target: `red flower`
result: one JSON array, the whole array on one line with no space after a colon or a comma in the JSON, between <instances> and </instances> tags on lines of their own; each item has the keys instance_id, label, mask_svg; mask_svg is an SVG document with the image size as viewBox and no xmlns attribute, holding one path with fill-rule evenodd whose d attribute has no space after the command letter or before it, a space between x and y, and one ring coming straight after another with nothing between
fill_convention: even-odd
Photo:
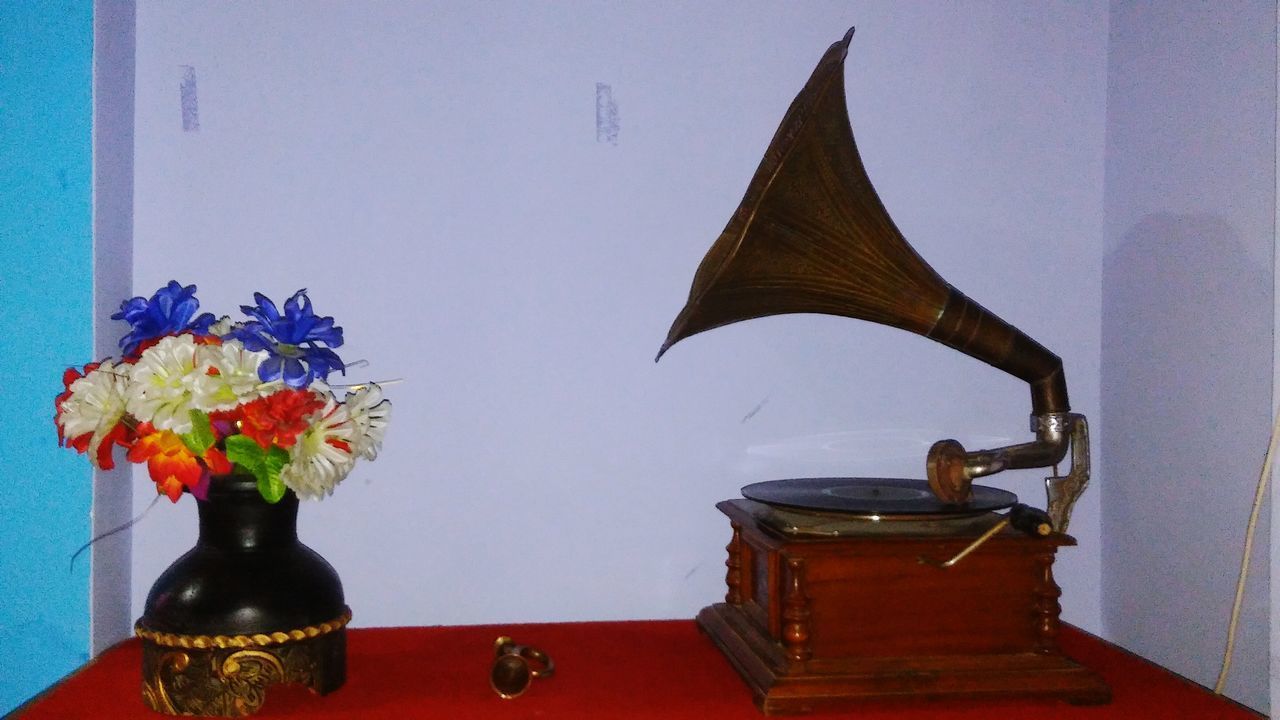
<instances>
[{"instance_id":1,"label":"red flower","mask_svg":"<svg viewBox=\"0 0 1280 720\"><path fill-rule=\"evenodd\" d=\"M220 440L236 432L243 415L241 405L229 410L221 411L214 411L209 413L212 428L217 438Z\"/></svg>"},{"instance_id":2,"label":"red flower","mask_svg":"<svg viewBox=\"0 0 1280 720\"><path fill-rule=\"evenodd\" d=\"M129 449L134 440L135 436L133 431L125 423L121 422L115 425L103 438L97 449L97 466L104 470L110 470L114 468L114 462L112 456L112 450L115 445ZM85 453L92 436L92 432L76 439L75 447L79 452ZM84 448L79 445L83 440Z\"/></svg>"},{"instance_id":3,"label":"red flower","mask_svg":"<svg viewBox=\"0 0 1280 720\"><path fill-rule=\"evenodd\" d=\"M264 449L268 449L273 445L283 448L290 448L295 444L297 437L310 426L307 417L324 406L324 401L310 390L284 389L241 406L242 415L240 427L241 433L251 438Z\"/></svg>"},{"instance_id":4,"label":"red flower","mask_svg":"<svg viewBox=\"0 0 1280 720\"><path fill-rule=\"evenodd\" d=\"M222 338L216 335L204 335L193 333L167 333L139 342L134 352L125 354L120 360L131 365L137 363L144 351L156 345L166 337L176 336L184 334L191 334L195 345L222 345Z\"/></svg>"}]
</instances>

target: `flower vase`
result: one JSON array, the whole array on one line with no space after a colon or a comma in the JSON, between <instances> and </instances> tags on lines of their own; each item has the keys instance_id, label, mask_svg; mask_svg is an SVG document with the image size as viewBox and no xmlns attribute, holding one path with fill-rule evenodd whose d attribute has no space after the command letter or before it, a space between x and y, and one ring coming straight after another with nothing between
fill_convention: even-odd
<instances>
[{"instance_id":1,"label":"flower vase","mask_svg":"<svg viewBox=\"0 0 1280 720\"><path fill-rule=\"evenodd\" d=\"M274 505L262 499L253 476L232 475L212 477L206 499L198 501L199 535L195 546L166 569L152 587L135 630L143 645L143 699L150 708L164 714L233 717L251 715L262 706L268 686L279 683L298 683L323 696L343 685L346 673L346 625L350 618L339 577L329 563L298 540L296 530L298 499L291 490Z\"/></svg>"}]
</instances>

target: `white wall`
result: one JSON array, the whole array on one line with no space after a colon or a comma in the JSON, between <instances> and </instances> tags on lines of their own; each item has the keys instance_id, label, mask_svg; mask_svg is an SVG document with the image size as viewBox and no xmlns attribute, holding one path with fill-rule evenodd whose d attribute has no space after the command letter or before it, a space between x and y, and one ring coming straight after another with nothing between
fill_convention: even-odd
<instances>
[{"instance_id":1,"label":"white wall","mask_svg":"<svg viewBox=\"0 0 1280 720\"><path fill-rule=\"evenodd\" d=\"M1004 4L862 3L580 3L145 3L137 8L135 291L148 293L170 277L199 284L206 309L232 311L259 289L279 299L301 286L347 330L344 358L371 361L357 378L407 378L390 390L397 414L382 458L358 468L331 500L303 506L302 535L340 570L359 625L685 617L721 597L727 523L712 506L754 480L822 474L921 476L927 445L950 435L974 447L1025 439L1029 402L1025 384L964 356L901 331L840 318L789 316L744 323L686 340L655 366L651 360L685 298L694 268L733 211L782 114L825 48L853 24L859 26L847 66L851 117L869 172L902 231L945 278L1064 357L1075 409L1098 418L1106 9L1101 3ZM1081 501L1072 528L1082 546L1063 552L1058 569L1067 620L1100 630L1099 492ZM194 507L159 508L134 529L134 610L157 574L194 539ZM596 135L596 84L610 85L619 116L616 144ZM179 88L186 65L197 74L200 130L183 132ZM1041 504L1039 471L995 477L993 481Z\"/></svg>"},{"instance_id":2,"label":"white wall","mask_svg":"<svg viewBox=\"0 0 1280 720\"><path fill-rule=\"evenodd\" d=\"M1268 437L1272 408L1276 104L1276 5L1272 2L1219 4L1112 4L1110 27L1102 367L1105 440L1103 607L1108 637L1202 684L1213 685L1219 668L1249 510ZM1268 703L1268 539L1265 513L1257 544L1228 694L1264 711Z\"/></svg>"},{"instance_id":3,"label":"white wall","mask_svg":"<svg viewBox=\"0 0 1280 720\"><path fill-rule=\"evenodd\" d=\"M118 353L118 325L109 318L117 310L120 297L130 294L132 266L134 57L135 7L134 0L94 0L93 250L92 276L93 298L93 358L107 357ZM131 598L131 539L128 533L117 533L92 544L91 604L90 608L92 653L97 653L132 635ZM129 521L133 494L128 464L120 461L113 470L93 470L92 537L102 535Z\"/></svg>"}]
</instances>

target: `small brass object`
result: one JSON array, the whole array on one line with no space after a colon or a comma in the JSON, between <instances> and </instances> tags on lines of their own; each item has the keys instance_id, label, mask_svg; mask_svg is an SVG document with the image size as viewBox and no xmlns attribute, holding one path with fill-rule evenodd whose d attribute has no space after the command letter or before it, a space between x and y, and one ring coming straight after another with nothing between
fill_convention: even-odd
<instances>
[{"instance_id":1,"label":"small brass object","mask_svg":"<svg viewBox=\"0 0 1280 720\"><path fill-rule=\"evenodd\" d=\"M495 640L495 658L490 675L490 686L502 699L512 699L524 694L534 679L549 677L554 674L555 666L551 658L544 652L530 646L516 644L510 637L502 636Z\"/></svg>"}]
</instances>

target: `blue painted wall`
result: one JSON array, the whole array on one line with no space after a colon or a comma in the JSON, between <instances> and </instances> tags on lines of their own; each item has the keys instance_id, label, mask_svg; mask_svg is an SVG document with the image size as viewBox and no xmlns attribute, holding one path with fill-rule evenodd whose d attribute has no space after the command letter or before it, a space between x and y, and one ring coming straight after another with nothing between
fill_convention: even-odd
<instances>
[{"instance_id":1,"label":"blue painted wall","mask_svg":"<svg viewBox=\"0 0 1280 720\"><path fill-rule=\"evenodd\" d=\"M69 558L89 536L92 485L90 467L85 458L58 447L51 417L63 367L92 360L92 97L93 6L91 0L0 1L0 195L0 399L0 583L5 599L0 617L0 713L5 713L89 659L89 565L85 557L70 571Z\"/></svg>"}]
</instances>

